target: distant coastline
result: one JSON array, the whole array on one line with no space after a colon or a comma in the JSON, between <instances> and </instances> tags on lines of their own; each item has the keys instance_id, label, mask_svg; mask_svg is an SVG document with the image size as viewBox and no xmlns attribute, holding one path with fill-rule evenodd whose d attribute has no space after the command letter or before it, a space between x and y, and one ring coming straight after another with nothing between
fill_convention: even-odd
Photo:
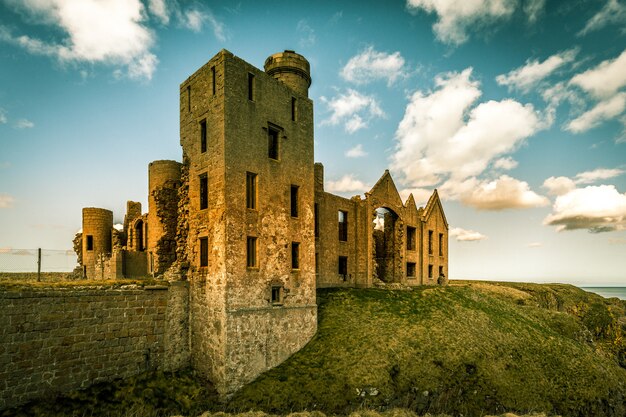
<instances>
[{"instance_id":1,"label":"distant coastline","mask_svg":"<svg viewBox=\"0 0 626 417\"><path fill-rule=\"evenodd\" d=\"M626 287L616 287L618 286L612 287L607 286L605 287L600 287L582 286L578 287L586 291L595 293L600 295L606 298L616 297L623 300L626 300Z\"/></svg>"}]
</instances>

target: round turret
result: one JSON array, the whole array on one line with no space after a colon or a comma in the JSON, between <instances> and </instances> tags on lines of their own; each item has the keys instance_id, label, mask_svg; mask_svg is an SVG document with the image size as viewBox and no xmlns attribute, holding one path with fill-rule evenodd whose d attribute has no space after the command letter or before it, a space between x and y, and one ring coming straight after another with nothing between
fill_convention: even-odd
<instances>
[{"instance_id":1,"label":"round turret","mask_svg":"<svg viewBox=\"0 0 626 417\"><path fill-rule=\"evenodd\" d=\"M274 54L267 58L264 65L264 69L267 74L282 82L296 92L308 98L308 89L311 85L310 66L309 62L301 55L289 50L284 50L286 51Z\"/></svg>"},{"instance_id":2,"label":"round turret","mask_svg":"<svg viewBox=\"0 0 626 417\"><path fill-rule=\"evenodd\" d=\"M164 186L169 181L173 181L180 182L181 172L181 163L171 160L158 160L150 163L148 176L149 178L149 193L150 195L155 188ZM149 211L151 211L151 207L149 207Z\"/></svg>"},{"instance_id":3,"label":"round turret","mask_svg":"<svg viewBox=\"0 0 626 417\"><path fill-rule=\"evenodd\" d=\"M147 249L150 254L148 271L152 273L161 273L174 261L176 245L175 241L177 222L178 199L177 192L181 182L181 163L170 160L158 160L150 163L148 169L149 184L147 225L145 227L145 233L147 244Z\"/></svg>"},{"instance_id":4,"label":"round turret","mask_svg":"<svg viewBox=\"0 0 626 417\"><path fill-rule=\"evenodd\" d=\"M94 267L98 255L110 253L112 249L112 242L113 214L111 210L89 207L82 210L82 259L82 263L85 268L84 271L88 278L92 279L95 278L94 273Z\"/></svg>"}]
</instances>

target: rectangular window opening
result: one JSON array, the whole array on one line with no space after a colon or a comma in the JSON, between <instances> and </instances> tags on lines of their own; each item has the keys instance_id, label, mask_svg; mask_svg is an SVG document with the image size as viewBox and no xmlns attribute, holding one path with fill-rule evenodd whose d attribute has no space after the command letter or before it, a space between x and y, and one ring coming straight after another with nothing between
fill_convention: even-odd
<instances>
[{"instance_id":1,"label":"rectangular window opening","mask_svg":"<svg viewBox=\"0 0 626 417\"><path fill-rule=\"evenodd\" d=\"M428 266L428 278L433 278L433 266L434 265L430 264Z\"/></svg>"},{"instance_id":2,"label":"rectangular window opening","mask_svg":"<svg viewBox=\"0 0 626 417\"><path fill-rule=\"evenodd\" d=\"M248 172L246 174L246 207L249 209L257 209L257 174Z\"/></svg>"},{"instance_id":3,"label":"rectangular window opening","mask_svg":"<svg viewBox=\"0 0 626 417\"><path fill-rule=\"evenodd\" d=\"M208 265L208 238L206 237L202 237L199 239L200 243L200 267L207 267Z\"/></svg>"},{"instance_id":4,"label":"rectangular window opening","mask_svg":"<svg viewBox=\"0 0 626 417\"><path fill-rule=\"evenodd\" d=\"M93 236L91 235L87 235L86 238L87 242L86 243L87 249L88 251L92 251L94 248Z\"/></svg>"},{"instance_id":5,"label":"rectangular window opening","mask_svg":"<svg viewBox=\"0 0 626 417\"><path fill-rule=\"evenodd\" d=\"M416 246L416 229L415 227L407 226L407 240L406 249L409 250L415 250Z\"/></svg>"},{"instance_id":6,"label":"rectangular window opening","mask_svg":"<svg viewBox=\"0 0 626 417\"><path fill-rule=\"evenodd\" d=\"M406 273L408 278L415 278L416 274L416 263L412 262L408 262L406 266Z\"/></svg>"},{"instance_id":7,"label":"rectangular window opening","mask_svg":"<svg viewBox=\"0 0 626 417\"><path fill-rule=\"evenodd\" d=\"M294 217L298 217L298 197L299 187L296 185L291 185L290 192L290 208L291 216Z\"/></svg>"},{"instance_id":8,"label":"rectangular window opening","mask_svg":"<svg viewBox=\"0 0 626 417\"><path fill-rule=\"evenodd\" d=\"M212 79L212 94L215 95L216 93L216 70L215 66L213 66L211 67Z\"/></svg>"},{"instance_id":9,"label":"rectangular window opening","mask_svg":"<svg viewBox=\"0 0 626 417\"><path fill-rule=\"evenodd\" d=\"M444 276L443 266L439 266L439 275L437 276L442 277Z\"/></svg>"},{"instance_id":10,"label":"rectangular window opening","mask_svg":"<svg viewBox=\"0 0 626 417\"><path fill-rule=\"evenodd\" d=\"M271 303L274 304L278 304L282 303L282 287L280 286L272 286L271 289Z\"/></svg>"},{"instance_id":11,"label":"rectangular window opening","mask_svg":"<svg viewBox=\"0 0 626 417\"><path fill-rule=\"evenodd\" d=\"M439 242L438 240L439 245L438 246L439 256L444 256L443 253L443 234L441 233L439 233Z\"/></svg>"},{"instance_id":12,"label":"rectangular window opening","mask_svg":"<svg viewBox=\"0 0 626 417\"><path fill-rule=\"evenodd\" d=\"M314 235L315 237L319 237L319 207L317 203L315 203L314 206Z\"/></svg>"},{"instance_id":13,"label":"rectangular window opening","mask_svg":"<svg viewBox=\"0 0 626 417\"><path fill-rule=\"evenodd\" d=\"M248 100L253 101L254 99L254 76L252 73L248 73Z\"/></svg>"},{"instance_id":14,"label":"rectangular window opening","mask_svg":"<svg viewBox=\"0 0 626 417\"><path fill-rule=\"evenodd\" d=\"M207 127L206 120L202 120L200 123L200 135L201 153L203 153L207 151Z\"/></svg>"},{"instance_id":15,"label":"rectangular window opening","mask_svg":"<svg viewBox=\"0 0 626 417\"><path fill-rule=\"evenodd\" d=\"M301 245L297 242L292 242L291 247L291 255L292 269L296 270L299 269L299 245Z\"/></svg>"},{"instance_id":16,"label":"rectangular window opening","mask_svg":"<svg viewBox=\"0 0 626 417\"><path fill-rule=\"evenodd\" d=\"M344 281L347 279L347 274L348 266L347 268L348 262L348 258L344 256L339 256L338 261L338 273L340 276Z\"/></svg>"},{"instance_id":17,"label":"rectangular window opening","mask_svg":"<svg viewBox=\"0 0 626 417\"><path fill-rule=\"evenodd\" d=\"M297 103L297 99L294 97L292 97L291 100L291 119L292 121L296 121L296 115Z\"/></svg>"},{"instance_id":18,"label":"rectangular window opening","mask_svg":"<svg viewBox=\"0 0 626 417\"><path fill-rule=\"evenodd\" d=\"M338 213L338 237L339 241L347 241L348 239L348 213L340 210Z\"/></svg>"},{"instance_id":19,"label":"rectangular window opening","mask_svg":"<svg viewBox=\"0 0 626 417\"><path fill-rule=\"evenodd\" d=\"M247 268L253 268L257 267L257 237L248 236L247 239Z\"/></svg>"},{"instance_id":20,"label":"rectangular window opening","mask_svg":"<svg viewBox=\"0 0 626 417\"><path fill-rule=\"evenodd\" d=\"M316 274L319 274L319 254L317 253L315 253L315 270Z\"/></svg>"},{"instance_id":21,"label":"rectangular window opening","mask_svg":"<svg viewBox=\"0 0 626 417\"><path fill-rule=\"evenodd\" d=\"M432 243L433 237L433 232L434 231L430 230L428 232L428 253L429 255L433 255L433 241Z\"/></svg>"},{"instance_id":22,"label":"rectangular window opening","mask_svg":"<svg viewBox=\"0 0 626 417\"><path fill-rule=\"evenodd\" d=\"M270 127L268 130L268 157L275 160L279 160L279 131Z\"/></svg>"},{"instance_id":23,"label":"rectangular window opening","mask_svg":"<svg viewBox=\"0 0 626 417\"><path fill-rule=\"evenodd\" d=\"M187 86L187 108L188 112L191 112L191 87L189 86Z\"/></svg>"},{"instance_id":24,"label":"rectangular window opening","mask_svg":"<svg viewBox=\"0 0 626 417\"><path fill-rule=\"evenodd\" d=\"M200 184L199 183L200 201L200 210L207 209L208 207L208 179L207 174L203 174L199 176L199 180Z\"/></svg>"}]
</instances>

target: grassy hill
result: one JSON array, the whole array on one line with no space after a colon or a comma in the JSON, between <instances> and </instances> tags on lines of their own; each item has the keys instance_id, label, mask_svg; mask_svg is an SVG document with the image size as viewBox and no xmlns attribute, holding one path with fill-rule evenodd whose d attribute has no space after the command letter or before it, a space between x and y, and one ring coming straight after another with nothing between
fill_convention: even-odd
<instances>
[{"instance_id":1,"label":"grassy hill","mask_svg":"<svg viewBox=\"0 0 626 417\"><path fill-rule=\"evenodd\" d=\"M195 415L208 409L216 417L228 417L220 411L262 417L266 413L283 415L303 411L298 417L322 417L334 414L374 417L413 417L427 413L472 416L510 412L529 415L538 412L568 416L626 416L626 343L622 337L626 334L626 301L609 300L568 285L471 282L454 281L450 286L408 290L354 289L318 290L319 322L317 334L307 346L278 367L268 371L233 396L227 404L219 403L210 387L188 372L165 375L161 373L141 376L72 393L53 405L41 403L22 408L16 415L68 415L168 416L174 414Z\"/></svg>"},{"instance_id":2,"label":"grassy hill","mask_svg":"<svg viewBox=\"0 0 626 417\"><path fill-rule=\"evenodd\" d=\"M318 291L319 317L318 333L306 347L280 366L266 373L237 393L228 404L229 411L238 412L252 409L281 414L294 410L320 410L327 413L348 413L358 407L378 408L401 407L421 413L447 413L455 415L479 415L512 411L525 413L539 411L570 416L626 416L626 345L621 335L625 332L625 303L616 299L609 300L568 285L552 285L474 282L458 282L451 286L404 291L335 289Z\"/></svg>"}]
</instances>

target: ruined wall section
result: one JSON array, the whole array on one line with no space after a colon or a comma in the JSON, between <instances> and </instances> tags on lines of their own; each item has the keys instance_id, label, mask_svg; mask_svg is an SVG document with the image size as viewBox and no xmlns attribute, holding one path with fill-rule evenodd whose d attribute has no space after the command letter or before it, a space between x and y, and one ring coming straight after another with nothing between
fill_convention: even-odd
<instances>
[{"instance_id":1,"label":"ruined wall section","mask_svg":"<svg viewBox=\"0 0 626 417\"><path fill-rule=\"evenodd\" d=\"M70 390L84 388L94 383L127 377L150 370L175 370L188 366L189 352L186 343L187 285L169 287L84 288L26 289L13 289L0 292L0 338L3 342L0 354L0 409L17 406L35 398L51 397Z\"/></svg>"},{"instance_id":2,"label":"ruined wall section","mask_svg":"<svg viewBox=\"0 0 626 417\"><path fill-rule=\"evenodd\" d=\"M106 209L89 207L82 210L83 248L82 246L83 267L84 275L89 279L95 278L96 270L96 262L104 257L109 256L112 250L112 240L111 231L113 228L113 215L112 211Z\"/></svg>"},{"instance_id":3,"label":"ruined wall section","mask_svg":"<svg viewBox=\"0 0 626 417\"><path fill-rule=\"evenodd\" d=\"M228 170L225 176L226 208L226 264L227 280L226 303L226 379L217 382L219 392L233 392L266 370L279 364L305 345L316 331L314 212L313 103L304 95L236 57L230 56L225 60L226 128L225 155ZM248 209L246 205L246 180L248 172L256 174L257 209ZM256 238L256 266L247 267L246 251L247 237ZM269 139L271 132L276 132L278 139L278 158L269 157ZM291 211L292 187L297 187L297 214ZM292 265L293 244L298 245L297 266ZM272 302L272 286L281 294L278 300Z\"/></svg>"},{"instance_id":4,"label":"ruined wall section","mask_svg":"<svg viewBox=\"0 0 626 417\"><path fill-rule=\"evenodd\" d=\"M123 226L122 245L126 250L130 245L129 238L130 240L130 233L132 226L136 219L142 217L142 207L140 202L127 201L127 206Z\"/></svg>"},{"instance_id":5,"label":"ruined wall section","mask_svg":"<svg viewBox=\"0 0 626 417\"><path fill-rule=\"evenodd\" d=\"M185 257L174 265L180 267L179 273L190 281L190 338L192 366L202 375L216 383L225 379L225 304L226 290L225 253L225 215L224 177L226 167L224 161L224 60L233 55L224 49L180 85L180 136L184 165L181 176L186 188L180 192L178 242ZM208 251L207 266L201 266L200 251L200 239L206 239ZM201 178L207 178L207 208L201 208ZM206 150L202 150L202 125L206 125Z\"/></svg>"},{"instance_id":6,"label":"ruined wall section","mask_svg":"<svg viewBox=\"0 0 626 417\"><path fill-rule=\"evenodd\" d=\"M172 264L176 258L176 242L178 199L178 188L181 182L181 164L175 161L162 160L149 163L149 208L147 226L148 271L157 276L162 275Z\"/></svg>"},{"instance_id":7,"label":"ruined wall section","mask_svg":"<svg viewBox=\"0 0 626 417\"><path fill-rule=\"evenodd\" d=\"M438 196L435 191L429 201L424 212L422 227L422 244L423 248L422 257L422 283L425 285L436 285L441 270L446 277L448 277L448 228ZM429 232L432 232L432 241L431 243L432 253L429 252ZM439 234L442 234L441 247L439 243Z\"/></svg>"},{"instance_id":8,"label":"ruined wall section","mask_svg":"<svg viewBox=\"0 0 626 417\"><path fill-rule=\"evenodd\" d=\"M421 285L420 276L421 256L420 247L420 243L422 239L422 235L421 218L416 205L413 195L411 194L405 203L404 217L405 227L405 263L404 267L406 276L406 284L412 286ZM408 244L409 235L408 228L410 227L414 228L414 244L411 249ZM410 277L408 273L409 263L414 264L414 275Z\"/></svg>"},{"instance_id":9,"label":"ruined wall section","mask_svg":"<svg viewBox=\"0 0 626 417\"><path fill-rule=\"evenodd\" d=\"M315 195L315 202L318 208L318 225L319 235L316 239L317 269L317 288L332 287L351 287L364 280L364 275L363 263L359 261L360 244L363 240L364 235L361 231L357 215L358 211L358 202L318 190ZM339 210L347 213L347 240L343 241L339 239ZM347 257L347 275L339 274L339 257Z\"/></svg>"}]
</instances>

